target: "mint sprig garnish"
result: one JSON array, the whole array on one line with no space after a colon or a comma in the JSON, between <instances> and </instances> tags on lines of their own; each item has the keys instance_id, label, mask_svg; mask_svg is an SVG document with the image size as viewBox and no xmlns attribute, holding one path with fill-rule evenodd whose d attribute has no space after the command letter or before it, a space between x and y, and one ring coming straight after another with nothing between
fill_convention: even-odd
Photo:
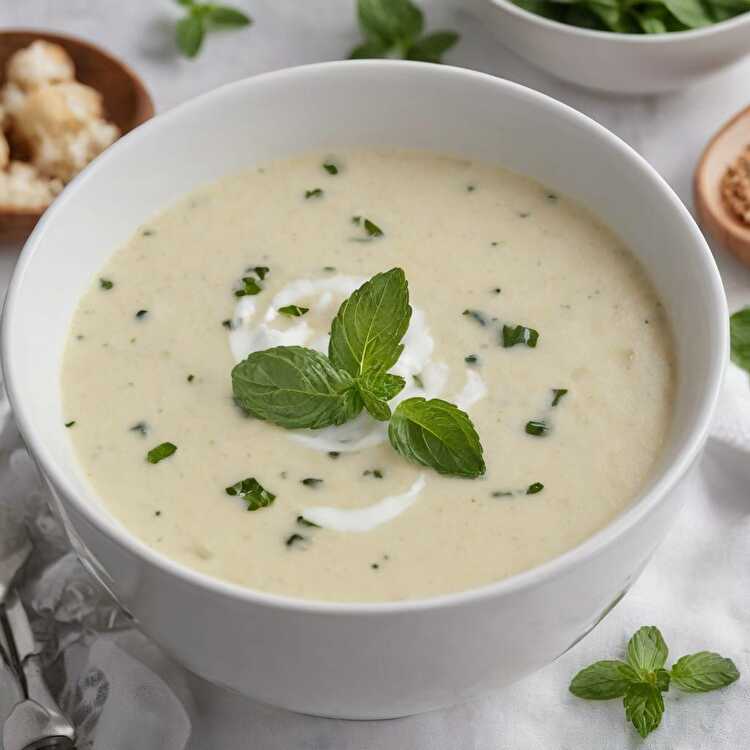
<instances>
[{"instance_id":1,"label":"mint sprig garnish","mask_svg":"<svg viewBox=\"0 0 750 750\"><path fill-rule=\"evenodd\" d=\"M410 60L438 63L442 62L442 55L457 43L459 36L456 32L442 30L423 35L424 25L424 14L411 0L357 0L357 14L360 28L364 37L364 42L354 48L350 54L350 58L379 58L395 56Z\"/></svg>"},{"instance_id":2,"label":"mint sprig garnish","mask_svg":"<svg viewBox=\"0 0 750 750\"><path fill-rule=\"evenodd\" d=\"M176 39L177 47L183 55L191 59L198 55L202 47L206 33L214 29L238 28L247 26L252 23L252 19L240 10L231 7L213 3L201 3L194 0L177 0L177 3L186 9L186 15L176 24Z\"/></svg>"},{"instance_id":3,"label":"mint sprig garnish","mask_svg":"<svg viewBox=\"0 0 750 750\"><path fill-rule=\"evenodd\" d=\"M438 399L427 400L415 396L400 403L394 413L389 425L389 439L396 451L409 460L436 469L439 473L474 478L485 473L482 447L477 433L467 414L451 403Z\"/></svg>"},{"instance_id":4,"label":"mint sprig garnish","mask_svg":"<svg viewBox=\"0 0 750 750\"><path fill-rule=\"evenodd\" d=\"M375 276L356 290L340 307L332 325L328 357L314 350L298 346L278 347L252 353L232 369L232 385L236 403L251 415L288 429L318 429L347 422L365 410L378 421L390 421L389 437L394 449L409 460L435 469L440 473L465 477L476 477L486 472L480 440L468 415L453 404L437 399L412 398L400 403L393 414L388 403L406 386L403 378L387 371L396 364L403 350L402 339L408 328L411 315L408 286L403 270L395 268Z\"/></svg>"},{"instance_id":5,"label":"mint sprig garnish","mask_svg":"<svg viewBox=\"0 0 750 750\"><path fill-rule=\"evenodd\" d=\"M731 315L730 320L731 359L738 366L750 373L750 307L746 307Z\"/></svg>"},{"instance_id":6,"label":"mint sprig garnish","mask_svg":"<svg viewBox=\"0 0 750 750\"><path fill-rule=\"evenodd\" d=\"M668 671L665 667L668 656L668 647L657 627L647 626L639 629L629 641L627 651L627 661L611 660L597 662L582 670L571 681L569 690L578 697L591 700L606 700L622 698L627 720L632 723L640 735L644 738L659 726L665 709L663 695L672 686L686 692L706 692L724 687L737 680L740 675L732 660L711 652L704 651L682 657Z\"/></svg>"}]
</instances>

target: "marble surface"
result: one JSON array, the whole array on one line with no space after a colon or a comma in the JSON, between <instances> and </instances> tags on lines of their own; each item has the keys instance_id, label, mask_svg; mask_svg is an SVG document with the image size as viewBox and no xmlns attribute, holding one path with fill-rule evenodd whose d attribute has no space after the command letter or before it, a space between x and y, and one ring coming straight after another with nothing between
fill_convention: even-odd
<instances>
[{"instance_id":1,"label":"marble surface","mask_svg":"<svg viewBox=\"0 0 750 750\"><path fill-rule=\"evenodd\" d=\"M86 37L126 60L143 78L161 112L189 98L227 82L273 69L345 57L358 38L354 21L353 0L231 0L232 4L246 9L256 21L248 30L211 35L199 59L187 62L176 54L172 33L179 9L173 0L0 0L0 28L19 27L62 31ZM666 179L690 207L692 171L705 141L730 115L750 103L747 81L750 76L750 59L685 91L659 97L605 97L557 81L503 49L457 1L424 0L430 25L454 28L462 33L462 42L447 57L447 62L508 78L538 89L590 115L641 152ZM405 735L403 721L364 725L347 722L318 721L260 706L191 678L196 704L191 750L217 750L221 748L265 750L300 748L320 750L368 750L375 747L405 748L404 737L411 736L413 747L436 749L515 750L512 718L490 708L493 698L429 716ZM731 298L750 290L750 273L717 248L715 253ZM575 750L636 747L623 730L619 736L576 745ZM4 291L20 247L0 247L0 293ZM670 750L694 748L684 739L671 744L666 734L653 746ZM739 750L714 743L713 749Z\"/></svg>"}]
</instances>

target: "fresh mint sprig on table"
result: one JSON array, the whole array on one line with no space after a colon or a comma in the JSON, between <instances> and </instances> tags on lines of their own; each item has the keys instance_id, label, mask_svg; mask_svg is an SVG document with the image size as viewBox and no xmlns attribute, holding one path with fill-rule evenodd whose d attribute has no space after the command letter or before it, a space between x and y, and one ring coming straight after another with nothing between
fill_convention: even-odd
<instances>
[{"instance_id":1,"label":"fresh mint sprig on table","mask_svg":"<svg viewBox=\"0 0 750 750\"><path fill-rule=\"evenodd\" d=\"M459 35L452 31L440 30L423 35L424 25L424 16L420 8L409 0L357 0L357 14L360 28L365 39L363 43L354 48L350 54L350 59L396 57L409 60L436 63L441 63L443 54L455 45L459 39Z\"/></svg>"},{"instance_id":2,"label":"fresh mint sprig on table","mask_svg":"<svg viewBox=\"0 0 750 750\"><path fill-rule=\"evenodd\" d=\"M404 348L401 342L408 328L412 310L409 304L408 284L402 269L395 268L371 278L342 303L332 324L328 356L302 346L280 346L252 353L232 370L232 386L236 403L252 416L288 429L317 429L350 421L365 410L378 421L390 421L388 433L392 447L408 460L430 467L443 474L473 478L485 473L481 442L468 415L453 404L439 399L410 398L401 402L392 414L388 403L405 387L405 379L387 371L396 364Z\"/></svg>"},{"instance_id":3,"label":"fresh mint sprig on table","mask_svg":"<svg viewBox=\"0 0 750 750\"><path fill-rule=\"evenodd\" d=\"M662 693L667 692L672 685L681 691L695 693L712 691L729 685L739 679L740 674L732 660L711 652L703 651L681 657L672 666L671 671L665 668L669 649L657 627L646 626L639 629L628 642L626 661L616 660L599 661L580 671L569 685L570 692L580 698L591 700L606 700L622 698L627 718L643 738L659 726L665 709Z\"/></svg>"},{"instance_id":4,"label":"fresh mint sprig on table","mask_svg":"<svg viewBox=\"0 0 750 750\"><path fill-rule=\"evenodd\" d=\"M746 307L730 315L730 329L731 359L738 366L750 373L750 307Z\"/></svg>"},{"instance_id":5,"label":"fresh mint sprig on table","mask_svg":"<svg viewBox=\"0 0 750 750\"><path fill-rule=\"evenodd\" d=\"M176 24L176 39L177 47L183 55L191 59L196 57L200 51L204 41L206 33L214 29L225 29L246 27L252 23L252 19L243 12L232 7L213 3L202 3L191 0L175 0L178 4L186 9L186 15Z\"/></svg>"}]
</instances>

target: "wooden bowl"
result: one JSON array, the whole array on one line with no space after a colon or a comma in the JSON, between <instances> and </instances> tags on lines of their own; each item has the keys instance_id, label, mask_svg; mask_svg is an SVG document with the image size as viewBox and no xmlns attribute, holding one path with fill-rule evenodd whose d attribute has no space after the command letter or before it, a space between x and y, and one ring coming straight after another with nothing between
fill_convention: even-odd
<instances>
[{"instance_id":1,"label":"wooden bowl","mask_svg":"<svg viewBox=\"0 0 750 750\"><path fill-rule=\"evenodd\" d=\"M721 181L727 169L750 143L750 107L740 112L731 119L718 131L707 145L695 170L693 183L694 201L698 219L704 230L709 233L744 263L750 265L750 227L742 222L725 205L721 195Z\"/></svg>"},{"instance_id":2,"label":"wooden bowl","mask_svg":"<svg viewBox=\"0 0 750 750\"><path fill-rule=\"evenodd\" d=\"M140 78L126 65L99 48L81 39L31 30L0 30L0 86L4 83L5 66L8 59L15 51L27 46L37 39L42 39L59 45L65 49L74 62L77 80L97 90L102 95L107 119L116 124L123 135L154 115L154 106L151 98ZM44 211L19 210L15 211L0 210L0 242L22 242L27 238Z\"/></svg>"}]
</instances>

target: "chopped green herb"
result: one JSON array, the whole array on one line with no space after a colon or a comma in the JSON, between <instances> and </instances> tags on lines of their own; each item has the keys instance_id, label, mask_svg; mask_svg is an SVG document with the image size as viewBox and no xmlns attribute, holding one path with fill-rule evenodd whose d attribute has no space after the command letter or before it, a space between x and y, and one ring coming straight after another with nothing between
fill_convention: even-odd
<instances>
[{"instance_id":1,"label":"chopped green herb","mask_svg":"<svg viewBox=\"0 0 750 750\"><path fill-rule=\"evenodd\" d=\"M746 307L731 315L730 320L731 359L734 364L750 373L750 307Z\"/></svg>"},{"instance_id":2,"label":"chopped green herb","mask_svg":"<svg viewBox=\"0 0 750 750\"><path fill-rule=\"evenodd\" d=\"M372 563L370 567L375 570L379 569L379 567L380 567L378 563Z\"/></svg>"},{"instance_id":3,"label":"chopped green herb","mask_svg":"<svg viewBox=\"0 0 750 750\"><path fill-rule=\"evenodd\" d=\"M76 421L74 420L72 421L66 422L64 426L67 428L69 428L73 427L76 423Z\"/></svg>"},{"instance_id":4,"label":"chopped green herb","mask_svg":"<svg viewBox=\"0 0 750 750\"><path fill-rule=\"evenodd\" d=\"M523 211L525 212L518 212L518 215L519 217L524 219L529 217L530 216L530 212Z\"/></svg>"},{"instance_id":5,"label":"chopped green herb","mask_svg":"<svg viewBox=\"0 0 750 750\"><path fill-rule=\"evenodd\" d=\"M145 229L141 231L142 236L147 237L152 236L156 234L156 230L150 229Z\"/></svg>"},{"instance_id":6,"label":"chopped green herb","mask_svg":"<svg viewBox=\"0 0 750 750\"><path fill-rule=\"evenodd\" d=\"M230 319L226 319L222 321L221 325L227 329L232 330L234 326L232 320Z\"/></svg>"},{"instance_id":7,"label":"chopped green herb","mask_svg":"<svg viewBox=\"0 0 750 750\"><path fill-rule=\"evenodd\" d=\"M324 480L320 478L310 477L301 480L301 484L305 486L314 488L322 484Z\"/></svg>"},{"instance_id":8,"label":"chopped green herb","mask_svg":"<svg viewBox=\"0 0 750 750\"><path fill-rule=\"evenodd\" d=\"M321 188L314 188L316 189L306 190L305 193L305 199L318 198L323 196L324 192Z\"/></svg>"},{"instance_id":9,"label":"chopped green herb","mask_svg":"<svg viewBox=\"0 0 750 750\"><path fill-rule=\"evenodd\" d=\"M413 373L412 378L414 382L419 388L424 389L424 383L422 378L420 374L414 374Z\"/></svg>"},{"instance_id":10,"label":"chopped green herb","mask_svg":"<svg viewBox=\"0 0 750 750\"><path fill-rule=\"evenodd\" d=\"M156 517L160 517L162 515L162 511L160 510L156 510L154 513L154 514Z\"/></svg>"},{"instance_id":11,"label":"chopped green herb","mask_svg":"<svg viewBox=\"0 0 750 750\"><path fill-rule=\"evenodd\" d=\"M195 377L193 374L189 374L186 379L188 383L192 383L193 382Z\"/></svg>"},{"instance_id":12,"label":"chopped green herb","mask_svg":"<svg viewBox=\"0 0 750 750\"><path fill-rule=\"evenodd\" d=\"M514 495L515 494L511 491L493 491L490 495L494 498L506 497L510 497Z\"/></svg>"},{"instance_id":13,"label":"chopped green herb","mask_svg":"<svg viewBox=\"0 0 750 750\"><path fill-rule=\"evenodd\" d=\"M254 511L271 505L275 499L276 495L265 489L253 476L242 480L229 487L225 488L226 494L239 497L246 501L248 511Z\"/></svg>"},{"instance_id":14,"label":"chopped green herb","mask_svg":"<svg viewBox=\"0 0 750 750\"><path fill-rule=\"evenodd\" d=\"M327 162L322 165L326 172L331 175L336 175L339 173L339 169L336 164L331 162Z\"/></svg>"},{"instance_id":15,"label":"chopped green herb","mask_svg":"<svg viewBox=\"0 0 750 750\"><path fill-rule=\"evenodd\" d=\"M333 451L329 451L327 455L332 459L336 459L340 456L340 452Z\"/></svg>"},{"instance_id":16,"label":"chopped green herb","mask_svg":"<svg viewBox=\"0 0 750 750\"><path fill-rule=\"evenodd\" d=\"M377 469L368 469L363 472L363 476L373 476L374 478L381 479L384 477L383 470L375 468Z\"/></svg>"},{"instance_id":17,"label":"chopped green herb","mask_svg":"<svg viewBox=\"0 0 750 750\"><path fill-rule=\"evenodd\" d=\"M268 267L261 266L257 266L247 270L253 271L258 277L262 282L270 270Z\"/></svg>"},{"instance_id":18,"label":"chopped green herb","mask_svg":"<svg viewBox=\"0 0 750 750\"><path fill-rule=\"evenodd\" d=\"M477 322L481 326L487 326L487 319L484 314L476 310L470 309L465 309L462 314L464 316L469 317Z\"/></svg>"},{"instance_id":19,"label":"chopped green herb","mask_svg":"<svg viewBox=\"0 0 750 750\"><path fill-rule=\"evenodd\" d=\"M141 319L147 315L148 311L144 309L142 309L137 311L135 315L136 319Z\"/></svg>"},{"instance_id":20,"label":"chopped green herb","mask_svg":"<svg viewBox=\"0 0 750 750\"><path fill-rule=\"evenodd\" d=\"M518 344L524 344L531 348L536 347L539 337L539 333L534 329L521 325L512 326L504 324L502 332L502 345L506 348L512 347Z\"/></svg>"},{"instance_id":21,"label":"chopped green herb","mask_svg":"<svg viewBox=\"0 0 750 750\"><path fill-rule=\"evenodd\" d=\"M552 202L552 203L557 202L558 198L558 196L554 193L550 192L546 194L547 201Z\"/></svg>"},{"instance_id":22,"label":"chopped green herb","mask_svg":"<svg viewBox=\"0 0 750 750\"><path fill-rule=\"evenodd\" d=\"M362 217L358 215L354 215L356 216L352 216L351 221L354 224L359 226L361 223Z\"/></svg>"},{"instance_id":23,"label":"chopped green herb","mask_svg":"<svg viewBox=\"0 0 750 750\"><path fill-rule=\"evenodd\" d=\"M559 403L562 398L568 393L568 389L552 389L553 395L553 399L550 407L556 407Z\"/></svg>"},{"instance_id":24,"label":"chopped green herb","mask_svg":"<svg viewBox=\"0 0 750 750\"><path fill-rule=\"evenodd\" d=\"M358 240L361 241L371 240L375 238L381 237L385 234L382 229L368 218L364 218L360 216L354 216L352 219L352 223L363 226L367 236L364 240Z\"/></svg>"},{"instance_id":25,"label":"chopped green herb","mask_svg":"<svg viewBox=\"0 0 750 750\"><path fill-rule=\"evenodd\" d=\"M525 432L530 435L535 436L543 436L548 432L549 428L545 421L541 420L534 420L527 422L525 428Z\"/></svg>"},{"instance_id":26,"label":"chopped green herb","mask_svg":"<svg viewBox=\"0 0 750 750\"><path fill-rule=\"evenodd\" d=\"M301 515L298 515L296 519L297 524L304 527L321 528L319 525L308 520Z\"/></svg>"},{"instance_id":27,"label":"chopped green herb","mask_svg":"<svg viewBox=\"0 0 750 750\"><path fill-rule=\"evenodd\" d=\"M278 308L278 312L284 315L292 317L300 317L306 314L310 309L306 307L302 307L295 305L291 304L280 308Z\"/></svg>"},{"instance_id":28,"label":"chopped green herb","mask_svg":"<svg viewBox=\"0 0 750 750\"><path fill-rule=\"evenodd\" d=\"M129 428L129 431L138 433L142 436L146 436L149 429L148 425L145 421L141 421Z\"/></svg>"},{"instance_id":29,"label":"chopped green herb","mask_svg":"<svg viewBox=\"0 0 750 750\"><path fill-rule=\"evenodd\" d=\"M466 187L467 192L473 192L476 190L476 186L472 184L471 184Z\"/></svg>"},{"instance_id":30,"label":"chopped green herb","mask_svg":"<svg viewBox=\"0 0 750 750\"><path fill-rule=\"evenodd\" d=\"M503 290L499 287L496 287L491 291L495 294L500 294L502 291Z\"/></svg>"},{"instance_id":31,"label":"chopped green herb","mask_svg":"<svg viewBox=\"0 0 750 750\"><path fill-rule=\"evenodd\" d=\"M177 450L177 446L170 442L164 442L152 449L147 454L147 461L152 464L155 464L173 455Z\"/></svg>"},{"instance_id":32,"label":"chopped green herb","mask_svg":"<svg viewBox=\"0 0 750 750\"><path fill-rule=\"evenodd\" d=\"M113 288L114 284L111 280L104 278L100 278L100 287L104 290L110 290Z\"/></svg>"},{"instance_id":33,"label":"chopped green herb","mask_svg":"<svg viewBox=\"0 0 750 750\"><path fill-rule=\"evenodd\" d=\"M685 692L705 692L726 687L739 679L740 675L733 661L718 654L704 651L682 657L675 662L670 670L665 667L669 649L657 627L647 626L639 629L628 642L627 661L609 660L596 662L578 672L570 683L569 691L577 697L590 700L606 700L623 698L626 719L632 723L642 739L660 725L665 708L662 693L667 693L672 685Z\"/></svg>"},{"instance_id":34,"label":"chopped green herb","mask_svg":"<svg viewBox=\"0 0 750 750\"><path fill-rule=\"evenodd\" d=\"M285 541L285 546L290 547L297 543L301 542L306 541L306 537L303 536L297 533L294 533L288 537Z\"/></svg>"},{"instance_id":35,"label":"chopped green herb","mask_svg":"<svg viewBox=\"0 0 750 750\"><path fill-rule=\"evenodd\" d=\"M464 359L465 363L472 365L476 365L479 361L479 359L478 355L472 354L471 355L467 355Z\"/></svg>"},{"instance_id":36,"label":"chopped green herb","mask_svg":"<svg viewBox=\"0 0 750 750\"><path fill-rule=\"evenodd\" d=\"M540 492L544 489L544 485L540 482L536 482L528 486L526 493L527 495L536 494Z\"/></svg>"},{"instance_id":37,"label":"chopped green herb","mask_svg":"<svg viewBox=\"0 0 750 750\"><path fill-rule=\"evenodd\" d=\"M234 295L239 298L246 296L256 295L262 291L263 287L259 285L255 278L251 277L243 277L242 280L243 288L235 290Z\"/></svg>"},{"instance_id":38,"label":"chopped green herb","mask_svg":"<svg viewBox=\"0 0 750 750\"><path fill-rule=\"evenodd\" d=\"M326 272L334 272L336 271L336 267L330 266L326 266L322 269Z\"/></svg>"}]
</instances>

